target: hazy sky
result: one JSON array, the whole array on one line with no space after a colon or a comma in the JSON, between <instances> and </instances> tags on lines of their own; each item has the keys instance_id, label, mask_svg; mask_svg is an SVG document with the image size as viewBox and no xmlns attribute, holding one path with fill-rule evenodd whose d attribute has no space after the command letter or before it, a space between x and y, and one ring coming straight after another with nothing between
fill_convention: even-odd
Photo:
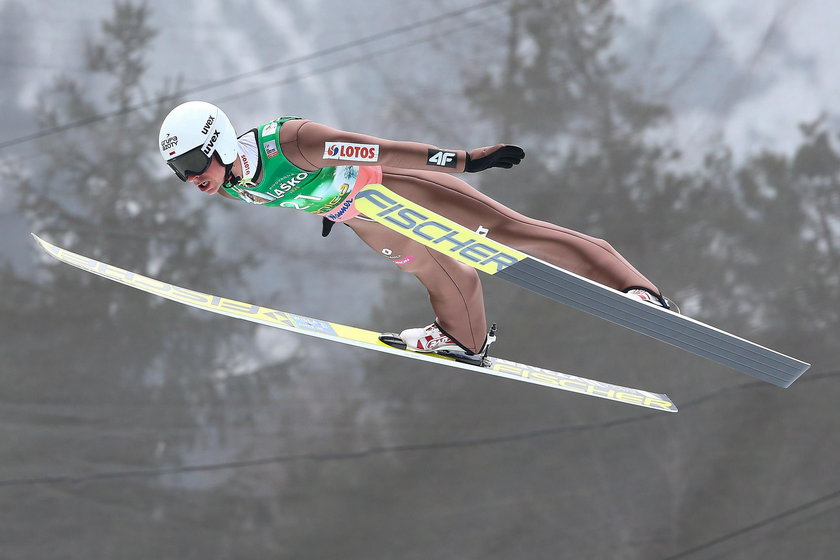
<instances>
[{"instance_id":1,"label":"hazy sky","mask_svg":"<svg viewBox=\"0 0 840 560\"><path fill-rule=\"evenodd\" d=\"M678 0L618 0L615 4L626 21L629 40L643 43L647 51L642 55L652 72L641 74L637 88L678 104L674 134L695 144L723 137L738 149L790 148L797 139L796 126L802 118L815 118L823 111L840 113L840 74L834 70L840 61L840 40L835 32L840 26L840 7L831 0L711 0L697 3ZM293 13L279 2L249 2L256 20L230 18L231 3L215 1L196 3L196 9L185 9L184 3L150 2L159 34L150 64L150 76L184 75L186 85L204 82L265 66L268 60L277 62L312 53L320 49L432 16L434 11L414 9L411 4L401 10L379 0L316 0L300 3ZM0 0L0 7L22 6L35 23L19 35L6 36L6 41L19 42L31 39L31 48L0 60L0 64L22 73L24 84L17 93L18 100L31 106L36 91L60 72L78 76L84 36L98 31L100 19L110 14L110 1L80 3L66 0L22 4L17 0ZM322 119L335 122L351 108L337 106L321 88L274 87L277 101L285 101L300 111L317 112ZM225 95L256 84L269 84L290 74L282 70L200 93L207 97ZM262 96L234 104L235 116L239 106L260 107L271 97ZM279 37L293 38L268 55L262 51ZM321 73L321 78L341 82L340 70ZM446 5L447 9L469 6L477 2L463 0ZM250 40L244 30L257 28L259 41ZM428 8L440 4L426 1L418 4ZM317 62L327 65L336 55ZM306 90L296 97L295 89Z\"/></svg>"},{"instance_id":2,"label":"hazy sky","mask_svg":"<svg viewBox=\"0 0 840 560\"><path fill-rule=\"evenodd\" d=\"M831 0L711 0L700 2L665 0L620 0L617 4L630 27L643 29L658 63L666 72L645 74L639 88L664 89L680 100L705 96L706 106L686 106L675 123L675 136L695 142L701 142L721 137L737 149L750 151L765 148L790 150L799 138L796 126L804 119L814 119L824 112L835 119L840 110L840 74L835 70L840 62L840 39L836 31L840 26L840 6ZM659 76L660 82L652 84L647 80Z\"/></svg>"}]
</instances>

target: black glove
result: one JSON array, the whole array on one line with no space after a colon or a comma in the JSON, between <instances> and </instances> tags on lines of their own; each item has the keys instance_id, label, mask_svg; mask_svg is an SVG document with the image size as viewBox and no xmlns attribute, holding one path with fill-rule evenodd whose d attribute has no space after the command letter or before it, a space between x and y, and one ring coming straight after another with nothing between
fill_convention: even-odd
<instances>
[{"instance_id":1,"label":"black glove","mask_svg":"<svg viewBox=\"0 0 840 560\"><path fill-rule=\"evenodd\" d=\"M493 167L499 167L508 169L518 164L524 158L525 154L524 150L519 146L500 144L495 146L475 149L466 153L466 159L465 172L478 172Z\"/></svg>"}]
</instances>

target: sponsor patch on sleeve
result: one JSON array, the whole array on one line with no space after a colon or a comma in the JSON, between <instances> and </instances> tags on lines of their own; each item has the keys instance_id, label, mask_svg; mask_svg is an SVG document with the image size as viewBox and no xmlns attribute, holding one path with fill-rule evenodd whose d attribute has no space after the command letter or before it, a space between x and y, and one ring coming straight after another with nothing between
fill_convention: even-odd
<instances>
[{"instance_id":1,"label":"sponsor patch on sleeve","mask_svg":"<svg viewBox=\"0 0 840 560\"><path fill-rule=\"evenodd\" d=\"M457 164L457 153L449 151L434 149L429 149L427 162L431 165L436 165L441 167L456 168Z\"/></svg>"},{"instance_id":2,"label":"sponsor patch on sleeve","mask_svg":"<svg viewBox=\"0 0 840 560\"><path fill-rule=\"evenodd\" d=\"M275 140L272 140L262 143L268 158L272 158L278 155L278 150L277 145Z\"/></svg>"},{"instance_id":3,"label":"sponsor patch on sleeve","mask_svg":"<svg viewBox=\"0 0 840 560\"><path fill-rule=\"evenodd\" d=\"M326 142L323 159L330 159L350 161L375 162L379 159L380 145L331 142Z\"/></svg>"},{"instance_id":4,"label":"sponsor patch on sleeve","mask_svg":"<svg viewBox=\"0 0 840 560\"><path fill-rule=\"evenodd\" d=\"M263 128L262 137L270 136L276 133L277 128L279 124L275 121L268 124Z\"/></svg>"}]
</instances>

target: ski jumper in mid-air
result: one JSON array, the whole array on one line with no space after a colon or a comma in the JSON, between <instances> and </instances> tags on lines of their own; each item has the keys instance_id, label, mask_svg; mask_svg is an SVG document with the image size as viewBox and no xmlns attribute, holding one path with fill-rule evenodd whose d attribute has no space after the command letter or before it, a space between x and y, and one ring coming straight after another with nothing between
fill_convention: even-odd
<instances>
[{"instance_id":1,"label":"ski jumper in mid-air","mask_svg":"<svg viewBox=\"0 0 840 560\"><path fill-rule=\"evenodd\" d=\"M607 242L519 214L473 188L454 174L481 171L494 167L509 168L521 161L525 152L517 146L502 144L465 151L446 149L423 143L395 141L339 130L298 117L283 117L259 126L237 137L231 122L220 108L205 102L191 101L174 108L162 123L158 145L164 159L181 180L192 182L200 191L261 205L291 208L322 216L325 236L335 221L346 224L370 247L402 269L415 275L427 289L436 318L428 327L406 329L399 335L409 348L420 352L464 351L468 354L482 352L488 335L481 284L476 270L395 232L359 213L354 206L354 198L365 185L381 184L401 196L499 242L607 286L635 296L651 304L669 307L659 290Z\"/></svg>"}]
</instances>

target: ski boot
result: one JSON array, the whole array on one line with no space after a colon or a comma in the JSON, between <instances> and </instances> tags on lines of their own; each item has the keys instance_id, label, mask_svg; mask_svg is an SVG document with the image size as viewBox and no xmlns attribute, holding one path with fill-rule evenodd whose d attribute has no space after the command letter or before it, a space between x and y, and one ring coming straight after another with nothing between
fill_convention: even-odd
<instances>
[{"instance_id":1,"label":"ski boot","mask_svg":"<svg viewBox=\"0 0 840 560\"><path fill-rule=\"evenodd\" d=\"M625 289L624 292L646 303L662 307L666 309L679 314L680 310L676 303L665 297L657 294L645 288L637 287Z\"/></svg>"},{"instance_id":2,"label":"ski boot","mask_svg":"<svg viewBox=\"0 0 840 560\"><path fill-rule=\"evenodd\" d=\"M413 328L402 331L399 335L392 333L385 333L379 336L379 341L394 347L424 353L432 353L447 357L463 363L485 367L487 354L490 344L496 340L496 323L493 324L487 336L486 341L481 351L477 353L472 352L466 349L439 328L436 322L424 328Z\"/></svg>"}]
</instances>

